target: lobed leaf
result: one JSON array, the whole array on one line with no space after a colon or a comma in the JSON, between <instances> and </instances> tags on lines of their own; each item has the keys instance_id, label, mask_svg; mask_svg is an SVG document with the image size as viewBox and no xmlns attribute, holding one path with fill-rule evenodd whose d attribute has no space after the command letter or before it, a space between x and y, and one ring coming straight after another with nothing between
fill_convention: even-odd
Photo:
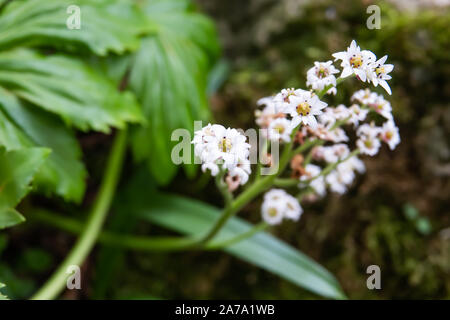
<instances>
[{"instance_id":1,"label":"lobed leaf","mask_svg":"<svg viewBox=\"0 0 450 320\"><path fill-rule=\"evenodd\" d=\"M31 147L48 147L53 151L35 176L35 185L41 190L48 194L54 192L67 200L80 201L85 191L86 170L81 160L81 151L73 132L68 128L56 117L35 107L23 102L6 90L0 87L0 144L9 150Z\"/></svg>"},{"instance_id":2,"label":"lobed leaf","mask_svg":"<svg viewBox=\"0 0 450 320\"><path fill-rule=\"evenodd\" d=\"M161 185L170 182L178 169L171 160L171 150L174 144L171 140L172 131L179 128L185 128L192 131L194 120L205 120L209 118L209 113L206 94L206 86L207 74L218 52L218 46L215 31L212 23L208 19L192 10L189 1L181 0L150 0L143 3L142 8L146 15L147 25L155 27L157 31L155 35L144 37L140 49L128 60L130 69L129 86L136 94L142 106L148 126L135 128L132 135L132 146L135 157L138 161L146 161L153 175ZM192 166L187 170L192 174Z\"/></svg>"},{"instance_id":3,"label":"lobed leaf","mask_svg":"<svg viewBox=\"0 0 450 320\"><path fill-rule=\"evenodd\" d=\"M14 208L29 191L29 186L35 174L51 151L44 148L32 148L8 151L4 148L0 146L0 229L6 228L22 222L25 220Z\"/></svg>"},{"instance_id":4,"label":"lobed leaf","mask_svg":"<svg viewBox=\"0 0 450 320\"><path fill-rule=\"evenodd\" d=\"M69 50L78 49L84 49L89 50L98 55L104 56L109 52L121 54L126 51L138 49L139 44L139 34L142 30L139 24L133 19L128 19L117 14L117 10L110 10L111 6L121 5L113 1L73 0L32 0L24 1L16 0L7 6L5 11L0 16L0 49L8 49L18 46L52 46ZM73 13L67 9L74 4L80 8L80 29L69 29L66 23Z\"/></svg>"},{"instance_id":5,"label":"lobed leaf","mask_svg":"<svg viewBox=\"0 0 450 320\"><path fill-rule=\"evenodd\" d=\"M4 52L0 53L0 86L6 89L21 99L40 107L52 113L59 115L68 125L72 125L82 130L94 129L98 131L109 132L111 126L122 128L126 122L138 122L142 120L140 109L133 95L129 92L118 92L114 84L79 60L61 55L43 56L29 50L23 49Z\"/></svg>"}]
</instances>

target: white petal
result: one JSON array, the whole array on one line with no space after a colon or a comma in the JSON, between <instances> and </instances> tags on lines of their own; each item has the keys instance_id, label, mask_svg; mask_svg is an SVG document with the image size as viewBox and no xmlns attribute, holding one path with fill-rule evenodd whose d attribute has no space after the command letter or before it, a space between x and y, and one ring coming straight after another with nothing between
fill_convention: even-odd
<instances>
[{"instance_id":1,"label":"white petal","mask_svg":"<svg viewBox=\"0 0 450 320\"><path fill-rule=\"evenodd\" d=\"M382 86L386 91L390 96L392 93L392 92L388 84L385 80L380 80L380 86Z\"/></svg>"},{"instance_id":2,"label":"white petal","mask_svg":"<svg viewBox=\"0 0 450 320\"><path fill-rule=\"evenodd\" d=\"M345 78L353 74L353 69L350 67L345 67L342 72L341 77L341 78Z\"/></svg>"}]
</instances>

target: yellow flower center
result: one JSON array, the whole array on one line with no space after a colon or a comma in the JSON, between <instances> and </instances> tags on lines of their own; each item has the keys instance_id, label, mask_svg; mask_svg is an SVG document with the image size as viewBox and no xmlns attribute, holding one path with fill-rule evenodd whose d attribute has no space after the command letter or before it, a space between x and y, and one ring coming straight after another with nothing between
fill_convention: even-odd
<instances>
[{"instance_id":1,"label":"yellow flower center","mask_svg":"<svg viewBox=\"0 0 450 320\"><path fill-rule=\"evenodd\" d=\"M287 206L289 210L294 210L294 207L291 205L293 204L287 203Z\"/></svg>"},{"instance_id":2,"label":"yellow flower center","mask_svg":"<svg viewBox=\"0 0 450 320\"><path fill-rule=\"evenodd\" d=\"M320 78L322 78L328 76L328 70L321 66L317 72L317 76Z\"/></svg>"},{"instance_id":3,"label":"yellow flower center","mask_svg":"<svg viewBox=\"0 0 450 320\"><path fill-rule=\"evenodd\" d=\"M355 55L350 58L350 64L353 68L357 68L361 67L363 62L362 57L361 55Z\"/></svg>"},{"instance_id":4,"label":"yellow flower center","mask_svg":"<svg viewBox=\"0 0 450 320\"><path fill-rule=\"evenodd\" d=\"M370 149L371 148L373 147L372 141L370 140L365 140L364 143L365 146Z\"/></svg>"},{"instance_id":5,"label":"yellow flower center","mask_svg":"<svg viewBox=\"0 0 450 320\"><path fill-rule=\"evenodd\" d=\"M274 217L276 216L278 212L276 208L269 208L268 212L269 216Z\"/></svg>"},{"instance_id":6,"label":"yellow flower center","mask_svg":"<svg viewBox=\"0 0 450 320\"><path fill-rule=\"evenodd\" d=\"M296 108L296 112L300 115L305 116L309 115L311 108L311 106L306 102L301 102L303 103L298 104Z\"/></svg>"},{"instance_id":7,"label":"yellow flower center","mask_svg":"<svg viewBox=\"0 0 450 320\"><path fill-rule=\"evenodd\" d=\"M386 132L385 136L387 140L391 140L393 137L393 132L391 131L387 131L389 132Z\"/></svg>"},{"instance_id":8,"label":"yellow flower center","mask_svg":"<svg viewBox=\"0 0 450 320\"><path fill-rule=\"evenodd\" d=\"M383 67L377 67L375 70L377 76L381 75L379 74L384 74L385 72L385 68Z\"/></svg>"},{"instance_id":9,"label":"yellow flower center","mask_svg":"<svg viewBox=\"0 0 450 320\"><path fill-rule=\"evenodd\" d=\"M283 134L285 130L285 127L283 125L279 124L274 126L274 130L281 134Z\"/></svg>"},{"instance_id":10,"label":"yellow flower center","mask_svg":"<svg viewBox=\"0 0 450 320\"><path fill-rule=\"evenodd\" d=\"M219 149L223 152L229 152L231 150L232 144L230 139L226 138L222 138L219 143Z\"/></svg>"}]
</instances>

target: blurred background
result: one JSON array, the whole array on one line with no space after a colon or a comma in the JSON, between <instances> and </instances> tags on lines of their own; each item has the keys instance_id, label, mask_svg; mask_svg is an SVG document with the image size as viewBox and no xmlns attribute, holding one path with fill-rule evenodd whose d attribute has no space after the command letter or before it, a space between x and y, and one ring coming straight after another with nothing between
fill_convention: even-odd
<instances>
[{"instance_id":1,"label":"blurred background","mask_svg":"<svg viewBox=\"0 0 450 320\"><path fill-rule=\"evenodd\" d=\"M321 264L336 276L350 299L450 299L450 81L450 3L445 0L393 0L389 1L325 0L270 0L224 1L196 0L198 7L213 19L217 27L223 51L223 58L210 75L211 106L215 119L224 125L243 128L254 127L254 114L257 100L286 87L305 87L306 71L317 61L330 61L332 53L344 50L354 38L361 47L372 51L378 56L389 55L389 62L395 65L390 84L394 95L389 97L402 142L393 152L384 146L378 156L364 159L368 172L359 177L347 194L340 196L330 194L321 202L303 205L305 212L299 223L286 223L274 230L275 236L291 244ZM312 299L318 297L277 277L221 252L151 253L126 252L98 247L83 267L84 277L81 291L64 293L65 298L88 298L237 299ZM54 229L31 224L11 231L8 237L0 234L0 253L5 257L0 264L0 275L4 282L9 282L8 293L12 298L28 297L48 275L55 263L64 257L73 242L73 237ZM166 189L220 205L220 198L212 185L201 193L185 186L192 183L180 172L174 182ZM374 264L381 267L381 290L368 290L366 286L366 267ZM102 152L98 142L109 138L100 134L80 137L85 155ZM368 30L366 7L375 3L381 7L381 30ZM253 222L260 221L260 202L256 201L242 211L240 216ZM347 101L360 84L353 82L341 85L336 100ZM85 158L91 172L97 172L95 159ZM137 226L144 233L149 226ZM152 227L152 234L159 230Z\"/></svg>"}]
</instances>

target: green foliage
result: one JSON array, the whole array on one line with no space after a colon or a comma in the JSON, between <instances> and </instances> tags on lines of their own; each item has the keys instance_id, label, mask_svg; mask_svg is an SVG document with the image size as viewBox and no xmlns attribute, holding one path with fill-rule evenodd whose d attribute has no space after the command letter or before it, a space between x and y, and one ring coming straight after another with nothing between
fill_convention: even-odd
<instances>
[{"instance_id":1,"label":"green foliage","mask_svg":"<svg viewBox=\"0 0 450 320\"><path fill-rule=\"evenodd\" d=\"M418 209L411 204L407 203L409 204L405 204L403 208L404 214L408 220L410 220L415 226L418 232L419 232L424 235L427 235L431 233L432 229L432 227L430 221L425 217L420 217L420 213L419 213Z\"/></svg>"},{"instance_id":2,"label":"green foliage","mask_svg":"<svg viewBox=\"0 0 450 320\"><path fill-rule=\"evenodd\" d=\"M341 299L345 297L336 279L325 269L302 253L265 232L262 232L250 238L223 249L227 252L241 259L275 274L301 287L328 298ZM131 184L128 191L130 197L126 202L134 204L127 207L127 212L133 211L141 218L166 228L185 234L198 236L209 229L219 217L220 210L202 202L174 195L163 194L155 191L148 194L145 188L145 181L136 180L135 184ZM241 234L249 230L253 226L240 218L232 218L221 230L219 234L215 237L215 241L220 242Z\"/></svg>"},{"instance_id":3,"label":"green foliage","mask_svg":"<svg viewBox=\"0 0 450 320\"><path fill-rule=\"evenodd\" d=\"M177 170L176 166L170 159L172 146L171 135L174 129L183 128L193 131L193 121L198 120L207 120L209 116L206 94L206 76L218 52L218 46L213 24L208 19L192 10L189 6L189 1L181 0L173 0L165 1L158 0L154 1L146 1L143 10L146 15L147 24L156 26L157 34L142 38L141 48L129 59L130 66L129 85L136 94L141 104L149 126L135 128L132 139L132 147L137 160L147 162L151 172L157 181L162 184L166 184L171 181ZM192 165L187 173L192 173Z\"/></svg>"},{"instance_id":4,"label":"green foliage","mask_svg":"<svg viewBox=\"0 0 450 320\"><path fill-rule=\"evenodd\" d=\"M37 170L49 153L49 149L39 148L33 148L21 150L16 150L7 152L5 149L0 147L0 229L12 226L22 222L25 220L21 214L17 212L14 208L29 191L29 186Z\"/></svg>"},{"instance_id":5,"label":"green foliage","mask_svg":"<svg viewBox=\"0 0 450 320\"><path fill-rule=\"evenodd\" d=\"M59 115L68 125L72 125L82 130L93 129L99 131L108 132L110 126L122 128L127 121L136 122L141 119L140 110L133 97L130 93L119 93L112 83L102 76L96 73L83 63L72 57L54 55L46 57L28 50L16 50L0 53L0 85L22 99L34 104L52 113Z\"/></svg>"},{"instance_id":6,"label":"green foliage","mask_svg":"<svg viewBox=\"0 0 450 320\"><path fill-rule=\"evenodd\" d=\"M188 1L147 1L136 5L131 1L111 1L89 0L74 1L46 0L26 1L15 1L7 6L0 16L0 135L0 144L10 150L27 147L49 147L53 152L36 176L36 185L39 191L47 195L56 194L69 201L81 202L85 189L86 170L81 160L81 152L72 129L93 130L108 133L111 127L123 128L127 122L140 123L147 121L148 125L135 127L132 142L133 150L137 159L147 161L152 172L160 183L168 183L176 172L176 168L170 160L171 132L178 127L192 129L194 119L207 119L209 115L206 99L206 81L208 70L218 52L218 47L212 22L194 11ZM121 54L141 48L132 55L123 55L118 58L99 61L107 66L105 73L88 65L86 57L78 58L59 53L44 56L36 50L50 47L70 52L92 53L101 57L110 52ZM82 13L82 26L80 30L69 30L65 24L69 14L66 10L69 5L79 5ZM139 102L131 92L119 92L117 86L125 74L129 74L129 88L136 92ZM118 64L128 70L122 68L116 84L107 78ZM23 49L16 46L32 46L35 50ZM188 173L193 173L194 167L190 166Z\"/></svg>"},{"instance_id":7,"label":"green foliage","mask_svg":"<svg viewBox=\"0 0 450 320\"><path fill-rule=\"evenodd\" d=\"M19 263L21 267L26 269L31 272L37 274L47 271L52 267L53 260L53 256L45 250L38 248L28 248L24 250L21 256Z\"/></svg>"},{"instance_id":8,"label":"green foliage","mask_svg":"<svg viewBox=\"0 0 450 320\"><path fill-rule=\"evenodd\" d=\"M10 150L31 147L37 147L44 146L52 149L52 152L36 175L35 183L41 191L45 191L49 193L54 190L58 194L65 197L68 200L80 201L85 189L84 180L86 176L86 171L81 161L81 152L72 130L66 127L58 118L27 103L21 101L14 95L0 87L0 143Z\"/></svg>"},{"instance_id":9,"label":"green foliage","mask_svg":"<svg viewBox=\"0 0 450 320\"><path fill-rule=\"evenodd\" d=\"M5 11L0 17L0 50L8 49L20 45L45 46L56 46L66 50L81 49L88 49L98 55L104 56L109 51L120 54L128 50L135 50L139 45L138 33L140 32L140 26L135 21L122 18L108 10L107 1L79 0L34 0L22 1L18 0L8 5ZM67 8L72 5L80 6L82 18L82 27L78 30L72 30L66 27L66 21L69 16Z\"/></svg>"},{"instance_id":10,"label":"green foliage","mask_svg":"<svg viewBox=\"0 0 450 320\"><path fill-rule=\"evenodd\" d=\"M51 1L34 0L30 1L16 1L8 5L0 17L0 52L0 142L8 150L32 147L47 147L53 151L49 158L36 174L36 185L40 191L48 195L55 193L66 200L80 202L84 194L86 171L81 161L81 151L70 126L85 131L90 129L109 133L111 127L123 128L127 122L141 122L143 118L138 103L131 92L118 92L116 85L81 59L61 54L43 55L34 50L13 47L28 45L36 47L45 47L57 45L59 49L82 51L90 50L95 54L104 55L109 51L121 53L129 49L136 49L139 43L138 32L141 28L138 20L119 18L116 12L125 7L120 3L114 3L114 6L96 1ZM79 30L70 30L65 25L68 15L66 11L68 5L81 5L83 14L83 27ZM129 12L134 12L129 4Z\"/></svg>"},{"instance_id":11,"label":"green foliage","mask_svg":"<svg viewBox=\"0 0 450 320\"><path fill-rule=\"evenodd\" d=\"M8 297L4 295L0 292L0 300L8 300ZM0 289L4 288L6 286L2 283L0 283Z\"/></svg>"}]
</instances>

